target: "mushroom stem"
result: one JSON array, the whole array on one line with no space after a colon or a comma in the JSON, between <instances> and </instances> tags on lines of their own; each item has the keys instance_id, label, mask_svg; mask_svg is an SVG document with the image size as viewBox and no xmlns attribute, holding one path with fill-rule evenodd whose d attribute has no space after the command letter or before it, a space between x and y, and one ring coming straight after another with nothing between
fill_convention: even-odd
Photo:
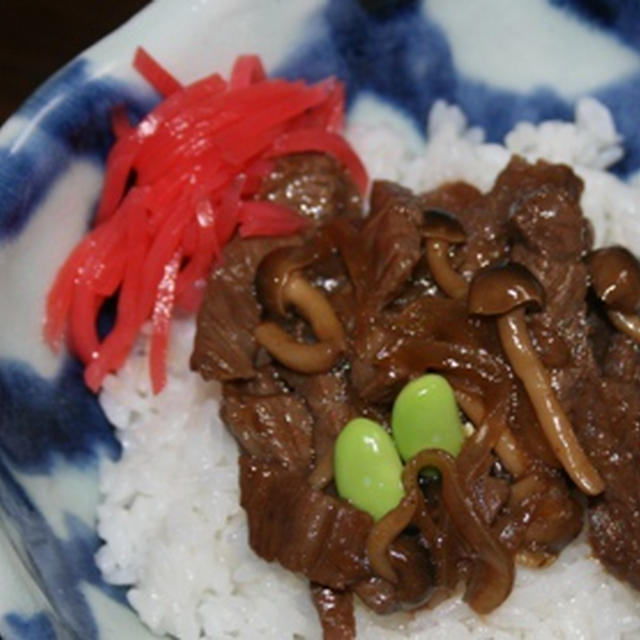
<instances>
[{"instance_id":1,"label":"mushroom stem","mask_svg":"<svg viewBox=\"0 0 640 640\"><path fill-rule=\"evenodd\" d=\"M467 294L468 284L466 280L453 269L450 264L448 252L450 243L444 240L434 239L428 239L426 243L426 250L428 265L435 280L439 287L449 296L455 299L463 299Z\"/></svg>"},{"instance_id":2,"label":"mushroom stem","mask_svg":"<svg viewBox=\"0 0 640 640\"><path fill-rule=\"evenodd\" d=\"M475 510L471 500L467 498L464 486L460 483L454 459L444 451L436 449L422 451L407 462L403 474L403 481L405 488L415 485L417 474L425 467L435 467L441 474L441 495L443 503L460 537L466 542L473 552L475 560L468 578L464 599L473 610L481 614L489 613L504 601L512 589L514 577L514 568L512 558Z\"/></svg>"},{"instance_id":3,"label":"mushroom stem","mask_svg":"<svg viewBox=\"0 0 640 640\"><path fill-rule=\"evenodd\" d=\"M619 311L610 310L608 313L608 317L616 329L624 333L634 340L636 343L640 343L640 317L634 314L629 314Z\"/></svg>"},{"instance_id":4,"label":"mushroom stem","mask_svg":"<svg viewBox=\"0 0 640 640\"><path fill-rule=\"evenodd\" d=\"M516 562L521 566L534 569L543 568L547 567L554 563L557 558L555 555L541 549L533 551L525 549L520 549L516 554Z\"/></svg>"},{"instance_id":5,"label":"mushroom stem","mask_svg":"<svg viewBox=\"0 0 640 640\"><path fill-rule=\"evenodd\" d=\"M495 451L508 471L516 478L520 477L526 472L530 465L527 455L524 451L518 444L509 427L505 425L494 448ZM455 390L455 395L458 402L463 411L477 429L483 423L486 412L483 402L460 390Z\"/></svg>"},{"instance_id":6,"label":"mushroom stem","mask_svg":"<svg viewBox=\"0 0 640 640\"><path fill-rule=\"evenodd\" d=\"M534 473L521 479L511 486L510 501L512 507L516 507L526 499L536 493L540 493L546 489L546 484L538 477Z\"/></svg>"},{"instance_id":7,"label":"mushroom stem","mask_svg":"<svg viewBox=\"0 0 640 640\"><path fill-rule=\"evenodd\" d=\"M332 444L323 455L317 460L315 467L306 479L311 488L315 490L323 490L334 479L334 465L333 461L334 455L334 447Z\"/></svg>"},{"instance_id":8,"label":"mushroom stem","mask_svg":"<svg viewBox=\"0 0 640 640\"><path fill-rule=\"evenodd\" d=\"M262 322L256 329L254 334L257 342L266 349L273 357L286 366L296 371L309 374L320 373L329 370L333 365L340 352L340 348L334 343L330 341L325 341L314 343L301 343L274 322Z\"/></svg>"},{"instance_id":9,"label":"mushroom stem","mask_svg":"<svg viewBox=\"0 0 640 640\"><path fill-rule=\"evenodd\" d=\"M290 275L283 287L282 300L284 306L293 305L310 324L318 341L314 343L302 343L273 322L262 322L255 330L255 340L275 358L286 366L297 371L309 374L325 372L331 368L339 355L346 348L346 336L340 321L325 295L298 273Z\"/></svg>"},{"instance_id":10,"label":"mushroom stem","mask_svg":"<svg viewBox=\"0 0 640 640\"><path fill-rule=\"evenodd\" d=\"M495 451L509 472L516 478L521 477L528 469L530 465L526 454L519 445L510 429L507 427L502 433L495 447Z\"/></svg>"},{"instance_id":11,"label":"mushroom stem","mask_svg":"<svg viewBox=\"0 0 640 640\"><path fill-rule=\"evenodd\" d=\"M522 382L532 403L535 413L549 443L565 470L580 489L588 495L598 495L604 488L604 484L599 474L588 459L577 439L570 423L551 386L548 373L538 358L528 334L524 309L519 307L498 318L497 322L502 346L516 374Z\"/></svg>"},{"instance_id":12,"label":"mushroom stem","mask_svg":"<svg viewBox=\"0 0 640 640\"><path fill-rule=\"evenodd\" d=\"M344 330L333 308L324 294L320 290L313 286L304 278L298 275L290 278L285 287L284 296L288 302L294 305L310 324L319 341L332 341L340 350L344 348L346 341Z\"/></svg>"},{"instance_id":13,"label":"mushroom stem","mask_svg":"<svg viewBox=\"0 0 640 640\"><path fill-rule=\"evenodd\" d=\"M418 489L408 493L395 508L374 524L367 538L366 545L367 556L372 567L376 574L388 581L395 584L399 581L390 561L388 551L389 546L398 535L408 526L416 511L418 504Z\"/></svg>"}]
</instances>

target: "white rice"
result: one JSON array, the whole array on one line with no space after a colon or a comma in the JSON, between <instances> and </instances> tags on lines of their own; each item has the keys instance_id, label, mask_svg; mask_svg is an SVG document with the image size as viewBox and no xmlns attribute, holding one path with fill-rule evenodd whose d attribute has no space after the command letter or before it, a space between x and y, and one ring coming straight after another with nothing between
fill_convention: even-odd
<instances>
[{"instance_id":1,"label":"white rice","mask_svg":"<svg viewBox=\"0 0 640 640\"><path fill-rule=\"evenodd\" d=\"M105 542L95 559L107 582L129 586L128 599L146 625L157 634L170 634L182 640L234 638L321 638L320 628L304 579L254 556L248 547L245 516L238 503L237 449L217 415L218 387L205 383L187 367L194 334L193 319L178 319L172 331L167 388L155 398L149 388L145 336L120 372L106 380L100 401L124 448L118 463L105 463L101 472L102 501L98 511L98 532ZM575 123L547 122L537 126L522 122L506 137L505 146L483 143L483 131L469 128L459 108L437 103L429 115L427 144L412 133L410 125L368 99L357 104L348 134L373 176L396 180L416 190L427 190L447 180L463 179L486 191L513 153L570 163L587 183L581 204L595 225L597 240L639 246L640 191L602 171L622 156L622 145L608 110L593 99L584 99L577 105ZM566 549L552 567L539 571L518 568L515 591L499 609L483 619L475 615L458 597L432 611L379 617L362 607L357 608L358 638L428 638L432 640L568 639L640 638L640 597L604 572L582 538Z\"/></svg>"}]
</instances>

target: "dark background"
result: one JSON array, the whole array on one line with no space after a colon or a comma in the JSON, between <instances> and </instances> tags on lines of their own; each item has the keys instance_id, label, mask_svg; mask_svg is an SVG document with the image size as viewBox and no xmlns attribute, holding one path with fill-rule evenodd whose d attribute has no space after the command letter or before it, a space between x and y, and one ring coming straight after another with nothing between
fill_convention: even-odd
<instances>
[{"instance_id":1,"label":"dark background","mask_svg":"<svg viewBox=\"0 0 640 640\"><path fill-rule=\"evenodd\" d=\"M144 0L4 0L0 19L0 77L2 81L0 92L0 124L50 75L87 47L116 28L148 3Z\"/></svg>"}]
</instances>

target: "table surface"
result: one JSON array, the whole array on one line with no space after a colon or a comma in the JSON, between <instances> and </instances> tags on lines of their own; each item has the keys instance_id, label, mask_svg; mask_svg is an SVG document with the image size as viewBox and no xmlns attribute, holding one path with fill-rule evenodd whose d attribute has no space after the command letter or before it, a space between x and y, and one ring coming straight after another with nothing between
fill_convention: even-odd
<instances>
[{"instance_id":1,"label":"table surface","mask_svg":"<svg viewBox=\"0 0 640 640\"><path fill-rule=\"evenodd\" d=\"M0 124L4 121L46 78L87 47L116 28L145 5L148 0L67 0L62 2L49 0L5 0L0 23L0 75L3 85L0 95Z\"/></svg>"}]
</instances>

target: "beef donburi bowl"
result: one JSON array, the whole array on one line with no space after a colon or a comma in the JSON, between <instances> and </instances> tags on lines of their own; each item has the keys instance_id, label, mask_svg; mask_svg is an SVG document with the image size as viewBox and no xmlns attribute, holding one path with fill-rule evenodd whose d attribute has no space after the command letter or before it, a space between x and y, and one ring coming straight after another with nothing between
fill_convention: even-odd
<instances>
[{"instance_id":1,"label":"beef donburi bowl","mask_svg":"<svg viewBox=\"0 0 640 640\"><path fill-rule=\"evenodd\" d=\"M454 10L448 3L302 2L293 6L216 3L187 8L158 2L78 59L42 88L2 129L0 230L3 298L0 372L2 561L2 637L336 637L570 637L631 637L639 631L637 486L638 190L639 136L631 107L639 66L630 5L615 6L606 20L580 5L499 5Z\"/></svg>"}]
</instances>

